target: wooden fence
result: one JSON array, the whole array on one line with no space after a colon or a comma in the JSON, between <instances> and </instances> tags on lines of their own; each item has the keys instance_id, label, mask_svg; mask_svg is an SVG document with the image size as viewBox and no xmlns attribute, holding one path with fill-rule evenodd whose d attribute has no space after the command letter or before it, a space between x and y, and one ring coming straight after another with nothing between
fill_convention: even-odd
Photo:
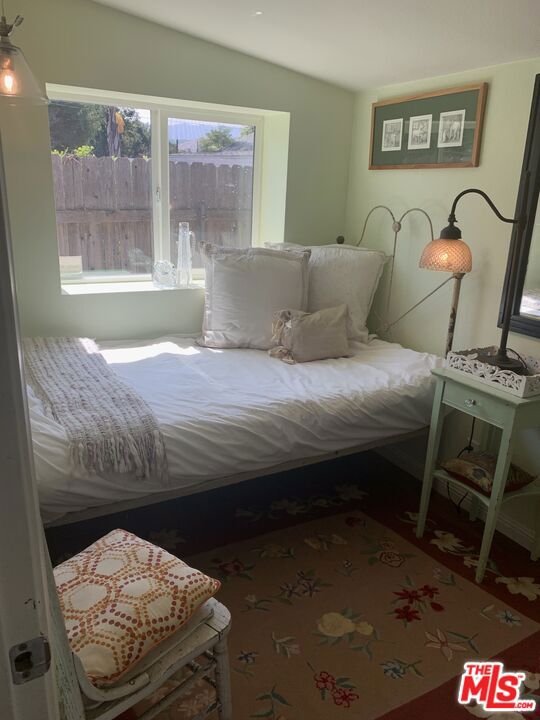
<instances>
[{"instance_id":1,"label":"wooden fence","mask_svg":"<svg viewBox=\"0 0 540 720\"><path fill-rule=\"evenodd\" d=\"M60 255L81 256L84 271L124 270L130 272L149 272L152 264L152 221L151 160L140 158L82 157L52 155L52 159L59 248ZM226 246L249 246L251 242L252 190L252 168L194 162L169 161L170 194L171 260L175 261L178 226L179 221L189 222L197 243L210 242ZM195 246L194 265L200 265L200 260Z\"/></svg>"}]
</instances>

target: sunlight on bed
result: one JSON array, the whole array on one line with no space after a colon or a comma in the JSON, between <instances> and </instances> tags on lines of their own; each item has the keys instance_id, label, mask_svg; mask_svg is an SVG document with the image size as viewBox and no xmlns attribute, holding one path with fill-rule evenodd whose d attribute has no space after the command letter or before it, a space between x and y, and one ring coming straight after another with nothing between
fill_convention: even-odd
<instances>
[{"instance_id":1,"label":"sunlight on bed","mask_svg":"<svg viewBox=\"0 0 540 720\"><path fill-rule=\"evenodd\" d=\"M193 346L185 347L181 347L172 342L163 342L141 347L128 347L108 349L101 350L101 353L107 364L126 364L156 357L163 354L186 356L200 354L200 350Z\"/></svg>"}]
</instances>

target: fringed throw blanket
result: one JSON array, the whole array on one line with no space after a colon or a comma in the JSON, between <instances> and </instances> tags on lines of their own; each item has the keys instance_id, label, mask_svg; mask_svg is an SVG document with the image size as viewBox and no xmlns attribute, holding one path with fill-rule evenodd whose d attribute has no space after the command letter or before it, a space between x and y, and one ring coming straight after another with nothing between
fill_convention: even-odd
<instances>
[{"instance_id":1,"label":"fringed throw blanket","mask_svg":"<svg viewBox=\"0 0 540 720\"><path fill-rule=\"evenodd\" d=\"M23 341L27 378L33 390L44 403L46 410L66 431L70 444L72 459L75 465L93 473L104 472L126 473L131 472L144 479L165 479L167 474L166 454L163 439L153 412L144 400L111 371L92 340L79 338L30 338Z\"/></svg>"}]
</instances>

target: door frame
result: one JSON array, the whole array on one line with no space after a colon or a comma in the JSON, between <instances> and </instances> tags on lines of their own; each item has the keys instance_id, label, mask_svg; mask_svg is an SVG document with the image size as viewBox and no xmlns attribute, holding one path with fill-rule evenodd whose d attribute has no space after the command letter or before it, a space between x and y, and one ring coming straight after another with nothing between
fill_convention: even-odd
<instances>
[{"instance_id":1,"label":"door frame","mask_svg":"<svg viewBox=\"0 0 540 720\"><path fill-rule=\"evenodd\" d=\"M12 720L28 720L39 716L40 720L56 720L59 716L57 699L51 668L43 675L15 685L9 653L12 648L16 649L36 638L49 638L49 609L46 568L49 561L44 539L37 494L20 338L3 158L0 144L0 490L0 717Z\"/></svg>"}]
</instances>

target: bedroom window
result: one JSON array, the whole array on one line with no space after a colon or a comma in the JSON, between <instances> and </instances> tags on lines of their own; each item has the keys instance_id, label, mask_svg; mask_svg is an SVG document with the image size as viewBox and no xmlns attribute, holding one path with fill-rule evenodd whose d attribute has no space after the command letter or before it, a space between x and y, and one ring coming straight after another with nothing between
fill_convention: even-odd
<instances>
[{"instance_id":1,"label":"bedroom window","mask_svg":"<svg viewBox=\"0 0 540 720\"><path fill-rule=\"evenodd\" d=\"M48 106L59 256L62 281L101 277L145 278L151 273L154 256L152 204L152 127L150 110L141 108L54 100Z\"/></svg>"},{"instance_id":2,"label":"bedroom window","mask_svg":"<svg viewBox=\"0 0 540 720\"><path fill-rule=\"evenodd\" d=\"M49 120L61 286L139 281L150 283L154 263L159 260L177 261L177 244L180 222L190 225L194 280L203 279L200 243L209 242L227 247L246 247L259 242L260 140L262 133L262 117L213 109L205 110L154 102L152 98L140 98L138 102L125 102L133 97L92 91L87 95L67 90L50 91Z\"/></svg>"},{"instance_id":3,"label":"bedroom window","mask_svg":"<svg viewBox=\"0 0 540 720\"><path fill-rule=\"evenodd\" d=\"M252 243L253 205L253 176L256 127L249 124L224 123L187 119L176 117L167 117L169 185L169 248L171 261L176 257L179 228L179 223L188 222L192 237L192 259L194 271L202 270L202 263L199 247L202 241L229 247L249 247Z\"/></svg>"}]
</instances>

